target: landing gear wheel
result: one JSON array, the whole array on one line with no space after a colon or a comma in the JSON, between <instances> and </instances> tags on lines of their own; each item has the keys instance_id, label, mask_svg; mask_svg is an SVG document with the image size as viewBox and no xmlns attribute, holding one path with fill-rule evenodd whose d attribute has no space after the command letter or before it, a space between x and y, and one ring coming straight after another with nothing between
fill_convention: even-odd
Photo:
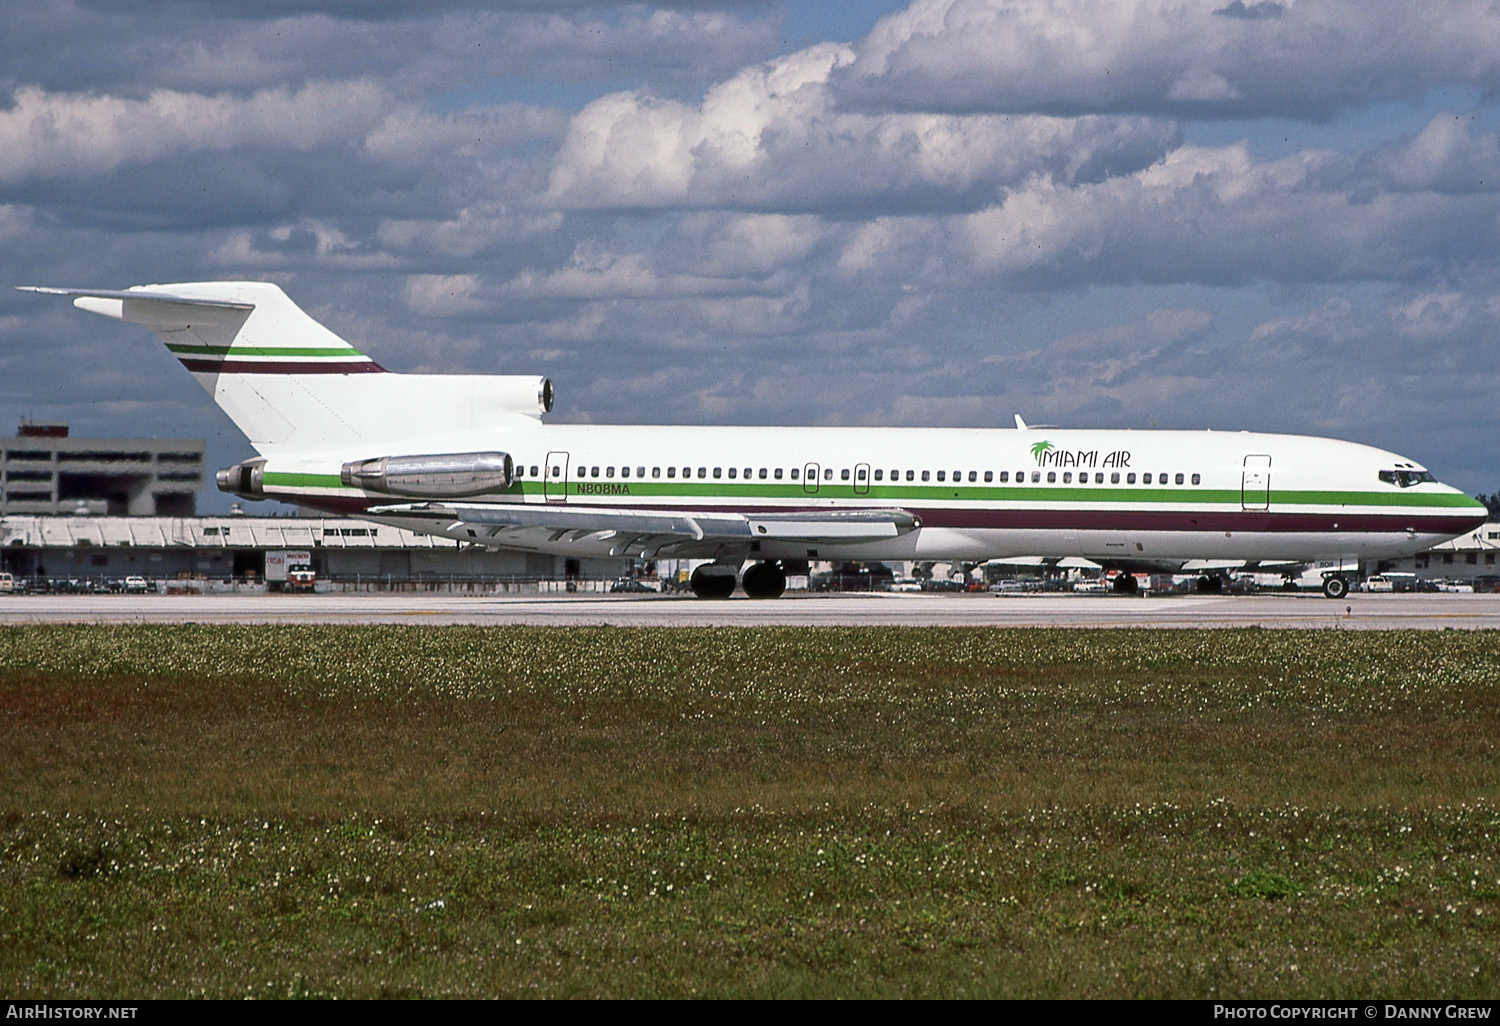
<instances>
[{"instance_id":1,"label":"landing gear wheel","mask_svg":"<svg viewBox=\"0 0 1500 1026\"><path fill-rule=\"evenodd\" d=\"M1343 599L1349 592L1349 583L1346 578L1338 575L1331 575L1324 578L1323 593L1327 598L1336 599Z\"/></svg>"},{"instance_id":2,"label":"landing gear wheel","mask_svg":"<svg viewBox=\"0 0 1500 1026\"><path fill-rule=\"evenodd\" d=\"M747 596L756 599L762 598L769 599L779 598L785 591L787 581L785 573L780 564L775 562L760 562L746 570L742 579L742 586Z\"/></svg>"},{"instance_id":3,"label":"landing gear wheel","mask_svg":"<svg viewBox=\"0 0 1500 1026\"><path fill-rule=\"evenodd\" d=\"M695 568L690 578L689 585L694 595L700 598L717 599L727 599L733 594L736 579L735 572L732 567L709 564Z\"/></svg>"},{"instance_id":4,"label":"landing gear wheel","mask_svg":"<svg viewBox=\"0 0 1500 1026\"><path fill-rule=\"evenodd\" d=\"M1133 574L1123 573L1115 578L1112 586L1115 593L1126 595L1136 595L1139 590L1138 582Z\"/></svg>"},{"instance_id":5,"label":"landing gear wheel","mask_svg":"<svg viewBox=\"0 0 1500 1026\"><path fill-rule=\"evenodd\" d=\"M1223 578L1217 574L1206 574L1199 577L1196 583L1196 591L1201 594L1220 594L1223 589Z\"/></svg>"}]
</instances>

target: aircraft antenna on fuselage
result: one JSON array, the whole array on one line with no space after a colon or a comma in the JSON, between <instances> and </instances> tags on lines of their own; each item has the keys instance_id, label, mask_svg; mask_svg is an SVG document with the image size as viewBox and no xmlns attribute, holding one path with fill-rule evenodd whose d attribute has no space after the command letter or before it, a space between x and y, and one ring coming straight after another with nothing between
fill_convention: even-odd
<instances>
[{"instance_id":1,"label":"aircraft antenna on fuselage","mask_svg":"<svg viewBox=\"0 0 1500 1026\"><path fill-rule=\"evenodd\" d=\"M1027 430L1028 426L1020 414L1016 413L1014 416L1017 430Z\"/></svg>"}]
</instances>

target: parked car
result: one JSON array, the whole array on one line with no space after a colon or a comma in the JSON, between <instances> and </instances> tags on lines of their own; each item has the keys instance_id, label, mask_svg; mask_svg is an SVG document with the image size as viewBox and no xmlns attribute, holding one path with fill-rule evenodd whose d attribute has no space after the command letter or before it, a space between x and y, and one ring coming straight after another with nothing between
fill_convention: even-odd
<instances>
[{"instance_id":1,"label":"parked car","mask_svg":"<svg viewBox=\"0 0 1500 1026\"><path fill-rule=\"evenodd\" d=\"M124 578L124 592L134 594L146 593L149 589L149 583L144 576L132 575Z\"/></svg>"},{"instance_id":2,"label":"parked car","mask_svg":"<svg viewBox=\"0 0 1500 1026\"><path fill-rule=\"evenodd\" d=\"M894 576L892 570L883 563L841 562L830 572L811 575L809 579L809 591L857 591L861 592L890 591Z\"/></svg>"},{"instance_id":3,"label":"parked car","mask_svg":"<svg viewBox=\"0 0 1500 1026\"><path fill-rule=\"evenodd\" d=\"M965 585L962 581L949 578L931 578L921 583L921 590L935 592L964 592Z\"/></svg>"},{"instance_id":4,"label":"parked car","mask_svg":"<svg viewBox=\"0 0 1500 1026\"><path fill-rule=\"evenodd\" d=\"M610 588L610 593L656 593L657 589L638 580L627 578L622 578L615 581Z\"/></svg>"}]
</instances>

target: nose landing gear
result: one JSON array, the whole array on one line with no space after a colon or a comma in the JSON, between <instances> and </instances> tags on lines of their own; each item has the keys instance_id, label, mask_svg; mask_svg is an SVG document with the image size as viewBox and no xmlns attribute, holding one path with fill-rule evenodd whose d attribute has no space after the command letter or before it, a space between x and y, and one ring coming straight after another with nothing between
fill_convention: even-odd
<instances>
[{"instance_id":1,"label":"nose landing gear","mask_svg":"<svg viewBox=\"0 0 1500 1026\"><path fill-rule=\"evenodd\" d=\"M1338 574L1329 574L1324 577L1323 584L1323 592L1326 597L1334 599L1340 599L1345 597L1349 590L1349 583L1348 579Z\"/></svg>"}]
</instances>

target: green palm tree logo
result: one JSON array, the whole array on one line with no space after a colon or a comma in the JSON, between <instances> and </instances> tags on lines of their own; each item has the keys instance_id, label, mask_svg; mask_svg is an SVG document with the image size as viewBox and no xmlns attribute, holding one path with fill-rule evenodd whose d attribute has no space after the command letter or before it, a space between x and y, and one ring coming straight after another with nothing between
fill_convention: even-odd
<instances>
[{"instance_id":1,"label":"green palm tree logo","mask_svg":"<svg viewBox=\"0 0 1500 1026\"><path fill-rule=\"evenodd\" d=\"M1041 441L1034 443L1031 447L1032 454L1040 466L1044 454L1049 451L1053 450L1054 447L1050 441Z\"/></svg>"}]
</instances>

